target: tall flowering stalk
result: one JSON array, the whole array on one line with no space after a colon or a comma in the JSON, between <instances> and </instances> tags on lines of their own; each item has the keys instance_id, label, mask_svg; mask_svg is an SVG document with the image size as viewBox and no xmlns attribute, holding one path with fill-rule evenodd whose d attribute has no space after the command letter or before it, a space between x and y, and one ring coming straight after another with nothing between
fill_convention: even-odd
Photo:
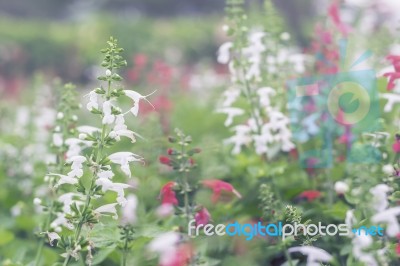
<instances>
[{"instance_id":1,"label":"tall flowering stalk","mask_svg":"<svg viewBox=\"0 0 400 266\"><path fill-rule=\"evenodd\" d=\"M117 40L111 37L107 43L108 47L100 51L104 54L104 59L101 65L105 68L104 75L97 78L106 84L91 91L88 95L89 101L86 108L97 117L101 128L90 126L84 126L78 127L79 139L73 138L69 139L70 148L66 153L66 163L71 167L68 173L48 174L55 179L54 188L61 187L66 190L72 188L72 192L66 192L58 197L61 212L57 214L57 218L51 223L55 226L64 226L74 233L64 233L61 238L56 232L47 234L53 239L58 239L58 246L66 251L62 255L65 259L63 265L68 265L72 258L78 259L82 257L82 251L87 251L86 263L90 265L93 257L93 250L97 245L89 236L83 237L83 232L92 230L93 226L100 221L102 216L111 216L116 219L118 218L117 205L125 206L127 202L124 190L130 186L126 184L113 182L113 177L118 173L112 168L113 164L119 165L122 172L129 177L131 177L130 162L143 162L143 158L133 152L123 151L109 154L105 152L123 137L127 137L132 143L136 141L136 133L128 129L125 123L125 116L132 114L137 117L139 109L139 101L146 98L135 91L121 89L122 78L116 71L127 64L120 55L124 50L118 47ZM133 100L135 105L124 113L117 105L119 97L127 96ZM103 205L102 199L104 194L109 191L116 193L115 202ZM79 154L83 147L89 148L87 154Z\"/></svg>"},{"instance_id":2,"label":"tall flowering stalk","mask_svg":"<svg viewBox=\"0 0 400 266\"><path fill-rule=\"evenodd\" d=\"M75 134L77 117L73 112L79 108L77 102L77 95L74 84L67 84L61 89L60 94L55 125L52 132L51 145L56 159L48 165L51 171L55 171L61 174L65 172L66 154L68 147L66 140ZM62 230L57 224L51 223L55 218L59 209L57 202L57 198L59 193L55 179L48 176L45 176L45 181L48 185L48 191L47 200L36 198L34 199L34 203L41 206L45 212L46 215L44 224L41 226L40 231L47 235L51 246L52 244L53 237L57 238L56 233ZM39 244L38 247L35 260L35 265L40 265L43 247L45 242L43 239Z\"/></svg>"},{"instance_id":3,"label":"tall flowering stalk","mask_svg":"<svg viewBox=\"0 0 400 266\"><path fill-rule=\"evenodd\" d=\"M177 174L176 180L167 182L161 189L159 197L161 204L157 212L160 216L166 216L174 214L181 218L179 223L180 229L180 233L174 232L170 232L153 240L150 244L149 249L160 254L160 265L199 265L200 261L199 257L194 257L193 248L191 243L187 235L189 228L189 224L193 219L197 225L205 225L209 223L211 219L210 213L204 206L200 205L195 202L195 195L199 188L200 183L204 188L213 190L212 200L215 204L223 195L235 195L240 198L241 196L232 185L224 181L216 179L209 179L198 182L190 172L197 166L192 156L201 152L200 148L188 148L192 141L192 137L185 135L181 130L175 129L176 137L169 137L169 143L175 147L168 148L167 155L163 155L159 157L159 162L172 168ZM172 257L171 253L175 254Z\"/></svg>"},{"instance_id":4,"label":"tall flowering stalk","mask_svg":"<svg viewBox=\"0 0 400 266\"><path fill-rule=\"evenodd\" d=\"M231 77L231 83L229 87L223 94L222 101L216 112L227 114L225 126L231 128L235 135L225 140L225 144L233 144L232 154L239 154L243 147L253 145L257 154L273 157L280 151L289 151L295 146L291 141L291 133L289 127L289 118L280 110L286 107L282 104L283 84L272 82L283 78L280 71L284 65L288 65L289 60L296 60L295 56L288 58L288 51L278 50L279 44L274 41L277 33L248 29L247 17L242 7L243 0L228 0L227 5L227 25L223 27L233 40L225 43L220 47L218 57L219 63L228 64ZM282 42L287 41L290 36L287 32L280 36ZM241 123L234 123L235 117L241 117Z\"/></svg>"}]
</instances>

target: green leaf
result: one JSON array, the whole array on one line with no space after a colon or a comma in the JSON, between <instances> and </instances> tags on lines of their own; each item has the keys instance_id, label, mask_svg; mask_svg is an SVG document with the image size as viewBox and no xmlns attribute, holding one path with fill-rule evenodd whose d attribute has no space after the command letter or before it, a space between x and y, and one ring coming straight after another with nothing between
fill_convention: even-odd
<instances>
[{"instance_id":1,"label":"green leaf","mask_svg":"<svg viewBox=\"0 0 400 266\"><path fill-rule=\"evenodd\" d=\"M14 239L14 234L12 232L5 230L1 230L0 228L0 246L4 245L8 243Z\"/></svg>"}]
</instances>

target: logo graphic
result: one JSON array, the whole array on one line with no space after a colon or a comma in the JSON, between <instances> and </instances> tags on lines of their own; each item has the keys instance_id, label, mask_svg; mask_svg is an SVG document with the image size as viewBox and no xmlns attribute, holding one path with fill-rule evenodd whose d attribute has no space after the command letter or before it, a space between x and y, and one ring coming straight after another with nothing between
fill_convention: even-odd
<instances>
[{"instance_id":1,"label":"logo graphic","mask_svg":"<svg viewBox=\"0 0 400 266\"><path fill-rule=\"evenodd\" d=\"M303 145L299 153L301 165L305 168L328 168L332 166L333 159L332 148L337 140L345 146L347 163L377 163L380 159L380 153L376 148L368 144L357 142L359 136L364 133L379 131L379 99L376 81L376 73L372 69L352 71L351 69L371 56L371 52L366 52L351 65L349 72L344 72L296 79L288 82L288 106L290 120L294 141ZM341 57L344 58L346 44L344 40L341 44Z\"/></svg>"},{"instance_id":2,"label":"logo graphic","mask_svg":"<svg viewBox=\"0 0 400 266\"><path fill-rule=\"evenodd\" d=\"M363 226L356 228L352 228L346 224L332 224L324 225L320 222L317 224L303 224L299 223L289 224L285 224L281 221L274 223L264 224L261 222L250 224L249 223L241 224L236 221L233 223L212 225L214 224L196 225L195 219L188 222L188 235L194 237L201 235L210 236L215 236L213 235L222 236L227 235L232 237L235 236L244 236L247 241L252 240L253 238L258 236L263 237L269 236L270 237L280 237L284 239L291 236L297 236L304 235L313 236L317 235L324 236L333 236L337 235L342 236L359 235L384 236L384 229L379 226L371 226L369 227Z\"/></svg>"}]
</instances>

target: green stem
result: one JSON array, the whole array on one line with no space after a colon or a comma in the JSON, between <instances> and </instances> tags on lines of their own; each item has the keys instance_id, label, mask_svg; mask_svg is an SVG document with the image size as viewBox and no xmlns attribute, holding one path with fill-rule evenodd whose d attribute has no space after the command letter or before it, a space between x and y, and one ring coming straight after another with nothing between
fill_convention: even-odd
<instances>
[{"instance_id":1,"label":"green stem","mask_svg":"<svg viewBox=\"0 0 400 266\"><path fill-rule=\"evenodd\" d=\"M184 198L185 211L187 224L189 224L190 220L189 200L189 196L187 190L188 185L188 181L187 174L184 174L185 189Z\"/></svg>"},{"instance_id":2,"label":"green stem","mask_svg":"<svg viewBox=\"0 0 400 266\"><path fill-rule=\"evenodd\" d=\"M182 157L181 164L181 168L183 171L182 176L183 174L183 180L182 178L184 193L184 201L185 213L187 225L189 224L190 220L190 207L188 191L187 190L189 186L187 173L185 168L186 168L187 159L186 157L184 145L185 141L184 138L181 138L182 147L181 148L181 153ZM187 230L189 229L188 227Z\"/></svg>"},{"instance_id":3,"label":"green stem","mask_svg":"<svg viewBox=\"0 0 400 266\"><path fill-rule=\"evenodd\" d=\"M284 253L287 260L289 264L289 266L294 266L290 255L286 247L286 245L284 245Z\"/></svg>"},{"instance_id":4,"label":"green stem","mask_svg":"<svg viewBox=\"0 0 400 266\"><path fill-rule=\"evenodd\" d=\"M126 236L123 249L122 254L121 266L126 266L127 259L128 243L128 236Z\"/></svg>"}]
</instances>

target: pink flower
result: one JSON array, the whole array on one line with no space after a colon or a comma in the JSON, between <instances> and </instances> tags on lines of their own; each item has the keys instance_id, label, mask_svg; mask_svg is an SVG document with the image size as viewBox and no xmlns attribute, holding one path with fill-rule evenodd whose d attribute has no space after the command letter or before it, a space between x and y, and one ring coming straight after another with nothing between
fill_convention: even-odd
<instances>
[{"instance_id":1,"label":"pink flower","mask_svg":"<svg viewBox=\"0 0 400 266\"><path fill-rule=\"evenodd\" d=\"M392 147L394 152L397 153L399 153L400 151L400 142L398 141L396 141L393 145Z\"/></svg>"},{"instance_id":2,"label":"pink flower","mask_svg":"<svg viewBox=\"0 0 400 266\"><path fill-rule=\"evenodd\" d=\"M160 192L160 197L163 205L164 204L168 204L177 205L178 203L178 199L177 201L175 190L174 192L173 188L176 184L175 182L171 181L170 181L163 186Z\"/></svg>"},{"instance_id":3,"label":"pink flower","mask_svg":"<svg viewBox=\"0 0 400 266\"><path fill-rule=\"evenodd\" d=\"M187 243L188 244L180 244L174 251L173 249L173 253L168 255L168 259L163 259L165 260L164 262L160 262L160 266L187 266L191 260L193 256L193 248L191 244Z\"/></svg>"},{"instance_id":4,"label":"pink flower","mask_svg":"<svg viewBox=\"0 0 400 266\"><path fill-rule=\"evenodd\" d=\"M138 53L140 54L136 54L133 58L134 63L135 67L139 68L140 69L144 67L147 63L148 59L146 55L144 54Z\"/></svg>"},{"instance_id":5,"label":"pink flower","mask_svg":"<svg viewBox=\"0 0 400 266\"><path fill-rule=\"evenodd\" d=\"M388 87L387 85L387 90L391 91L392 90L395 88L395 84L396 80L400 79L400 56L394 55L390 55L386 57L393 65L394 69L395 67L395 72L389 72L384 74L385 77L389 78Z\"/></svg>"},{"instance_id":6,"label":"pink flower","mask_svg":"<svg viewBox=\"0 0 400 266\"><path fill-rule=\"evenodd\" d=\"M328 10L328 14L329 16L332 20L335 25L339 30L342 34L345 38L350 31L350 28L345 24L342 21L340 17L339 10L339 2L335 0L334 0L332 4L330 6Z\"/></svg>"},{"instance_id":7,"label":"pink flower","mask_svg":"<svg viewBox=\"0 0 400 266\"><path fill-rule=\"evenodd\" d=\"M399 255L400 257L400 244L398 244L400 243L396 244L395 251L398 257Z\"/></svg>"},{"instance_id":8,"label":"pink flower","mask_svg":"<svg viewBox=\"0 0 400 266\"><path fill-rule=\"evenodd\" d=\"M204 225L208 224L211 216L207 209L204 207L202 207L195 215L195 220L197 225Z\"/></svg>"},{"instance_id":9,"label":"pink flower","mask_svg":"<svg viewBox=\"0 0 400 266\"><path fill-rule=\"evenodd\" d=\"M224 191L232 193L238 197L239 198L241 198L241 196L239 192L235 190L233 186L230 184L226 182L216 179L209 179L211 180L206 180L202 181L203 185L213 190L212 200L213 202L217 202L221 195L221 192Z\"/></svg>"}]
</instances>

